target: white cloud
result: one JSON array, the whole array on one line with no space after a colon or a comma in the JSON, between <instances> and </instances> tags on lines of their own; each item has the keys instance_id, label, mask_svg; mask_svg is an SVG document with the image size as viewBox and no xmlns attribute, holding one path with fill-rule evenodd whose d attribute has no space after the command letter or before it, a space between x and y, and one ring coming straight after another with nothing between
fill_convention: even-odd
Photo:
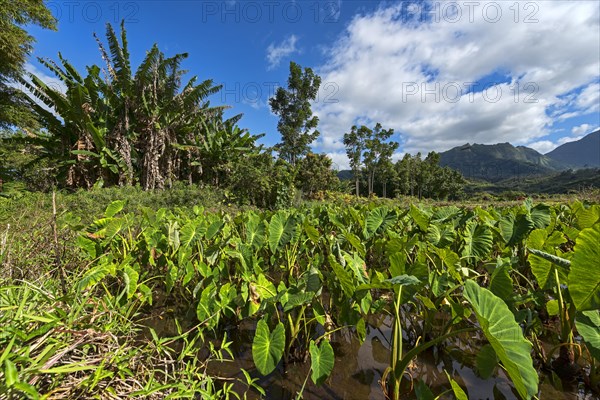
<instances>
[{"instance_id":1,"label":"white cloud","mask_svg":"<svg viewBox=\"0 0 600 400\"><path fill-rule=\"evenodd\" d=\"M598 129L598 127L594 127L588 124L583 124L579 125L572 128L572 134L576 136L581 136L581 137Z\"/></svg>"},{"instance_id":2,"label":"white cloud","mask_svg":"<svg viewBox=\"0 0 600 400\"><path fill-rule=\"evenodd\" d=\"M467 142L488 143L506 142L535 145L543 150L555 144L546 140L539 140L550 133L555 118L578 109L590 109L597 102L598 89L596 84L600 67L600 12L593 2L535 2L537 23L524 23L523 19L531 13L521 9L518 19L511 8L512 2L492 2L486 18L482 16L485 3L476 3L472 21L465 6L458 21L447 18L417 21L407 17L406 2L395 3L371 13L356 15L344 33L326 55L328 62L316 69L324 83L335 83L339 89L334 95L336 102L316 102L313 108L320 120L322 150L343 156L334 146L358 119L380 122L403 136L405 152L442 151ZM476 87L469 91L468 84L490 76L498 77L488 88ZM501 7L501 18L495 23L489 22L494 7ZM560 97L581 88L581 93L568 99Z\"/></svg>"},{"instance_id":3,"label":"white cloud","mask_svg":"<svg viewBox=\"0 0 600 400\"><path fill-rule=\"evenodd\" d=\"M349 162L345 153L346 152L331 152L326 155L332 159L332 168L335 170L345 170L350 169Z\"/></svg>"},{"instance_id":4,"label":"white cloud","mask_svg":"<svg viewBox=\"0 0 600 400\"><path fill-rule=\"evenodd\" d=\"M542 140L544 141L539 141L531 143L527 146L537 151L542 154L545 154L555 149L558 145L558 144L548 140Z\"/></svg>"},{"instance_id":5,"label":"white cloud","mask_svg":"<svg viewBox=\"0 0 600 400\"><path fill-rule=\"evenodd\" d=\"M534 149L543 154L546 154L554 149L559 146L566 143L576 141L581 139L589 133L596 130L598 128L591 128L589 124L583 124L572 128L572 135L559 138L559 139L554 142L547 140L538 141L527 144L527 146Z\"/></svg>"},{"instance_id":6,"label":"white cloud","mask_svg":"<svg viewBox=\"0 0 600 400\"><path fill-rule=\"evenodd\" d=\"M576 105L586 114L600 111L600 83L594 83L596 84L591 84L584 88L579 95L576 100Z\"/></svg>"},{"instance_id":7,"label":"white cloud","mask_svg":"<svg viewBox=\"0 0 600 400\"><path fill-rule=\"evenodd\" d=\"M298 40L298 37L292 34L287 38L277 45L273 43L269 45L267 49L267 53L268 69L270 70L278 66L283 58L288 57L292 54L299 51L296 47L296 44Z\"/></svg>"}]
</instances>

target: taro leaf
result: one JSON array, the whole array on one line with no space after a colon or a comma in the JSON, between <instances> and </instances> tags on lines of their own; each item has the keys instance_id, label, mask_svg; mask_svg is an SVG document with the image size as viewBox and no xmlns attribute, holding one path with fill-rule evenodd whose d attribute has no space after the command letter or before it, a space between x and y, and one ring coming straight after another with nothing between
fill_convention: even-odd
<instances>
[{"instance_id":1,"label":"taro leaf","mask_svg":"<svg viewBox=\"0 0 600 400\"><path fill-rule=\"evenodd\" d=\"M435 396L431 390L423 380L421 378L415 388L415 393L417 400L435 400Z\"/></svg>"},{"instance_id":2,"label":"taro leaf","mask_svg":"<svg viewBox=\"0 0 600 400\"><path fill-rule=\"evenodd\" d=\"M108 275L114 275L116 267L112 264L102 264L96 266L89 270L77 284L78 291L82 291L95 285L104 278Z\"/></svg>"},{"instance_id":3,"label":"taro leaf","mask_svg":"<svg viewBox=\"0 0 600 400\"><path fill-rule=\"evenodd\" d=\"M287 217L284 213L280 212L273 215L270 222L269 227L268 241L271 252L274 253L281 246L283 246L290 242L295 234L297 223L293 217Z\"/></svg>"},{"instance_id":4,"label":"taro leaf","mask_svg":"<svg viewBox=\"0 0 600 400\"><path fill-rule=\"evenodd\" d=\"M547 227L551 223L551 219L550 206L543 204L539 204L534 207L529 209L529 213L528 216L533 224L534 228L538 229L542 229Z\"/></svg>"},{"instance_id":5,"label":"taro leaf","mask_svg":"<svg viewBox=\"0 0 600 400\"><path fill-rule=\"evenodd\" d=\"M195 220L189 222L182 227L179 234L180 246L184 248L190 247L206 233L207 228L204 221Z\"/></svg>"},{"instance_id":6,"label":"taro leaf","mask_svg":"<svg viewBox=\"0 0 600 400\"><path fill-rule=\"evenodd\" d=\"M139 273L134 269L127 265L123 266L123 277L125 282L127 297L129 300L134 295L137 290L138 285Z\"/></svg>"},{"instance_id":7,"label":"taro leaf","mask_svg":"<svg viewBox=\"0 0 600 400\"><path fill-rule=\"evenodd\" d=\"M306 304L311 302L315 296L315 293L311 292L300 292L296 293L290 293L284 303L282 299L283 311L287 313L294 308L298 306Z\"/></svg>"},{"instance_id":8,"label":"taro leaf","mask_svg":"<svg viewBox=\"0 0 600 400\"><path fill-rule=\"evenodd\" d=\"M397 252L389 255L390 269L390 273L394 276L401 275L405 273L406 259L406 254L403 252Z\"/></svg>"},{"instance_id":9,"label":"taro leaf","mask_svg":"<svg viewBox=\"0 0 600 400\"><path fill-rule=\"evenodd\" d=\"M304 229L305 232L307 236L313 243L314 244L318 244L320 240L321 236L318 230L313 226L306 220L303 225Z\"/></svg>"},{"instance_id":10,"label":"taro leaf","mask_svg":"<svg viewBox=\"0 0 600 400\"><path fill-rule=\"evenodd\" d=\"M343 235L344 237L352 246L359 254L362 257L364 257L366 253L364 244L360 238L350 232L345 232Z\"/></svg>"},{"instance_id":11,"label":"taro leaf","mask_svg":"<svg viewBox=\"0 0 600 400\"><path fill-rule=\"evenodd\" d=\"M423 232L427 232L430 220L430 218L425 211L421 209L416 207L412 204L410 206L410 215L413 219L417 225Z\"/></svg>"},{"instance_id":12,"label":"taro leaf","mask_svg":"<svg viewBox=\"0 0 600 400\"><path fill-rule=\"evenodd\" d=\"M481 348L477 354L476 359L476 365L477 371L480 377L484 379L487 379L491 377L495 369L498 364L498 360L495 352L492 346L487 344Z\"/></svg>"},{"instance_id":13,"label":"taro leaf","mask_svg":"<svg viewBox=\"0 0 600 400\"><path fill-rule=\"evenodd\" d=\"M105 239L103 243L104 244L108 244L112 238L116 236L121 230L123 227L124 223L123 219L119 218L114 218L109 221L104 230L104 235Z\"/></svg>"},{"instance_id":14,"label":"taro leaf","mask_svg":"<svg viewBox=\"0 0 600 400\"><path fill-rule=\"evenodd\" d=\"M79 248L80 248L86 252L90 259L95 259L97 255L96 247L96 243L90 239L86 237L79 235L81 236L78 236L76 241Z\"/></svg>"},{"instance_id":15,"label":"taro leaf","mask_svg":"<svg viewBox=\"0 0 600 400\"><path fill-rule=\"evenodd\" d=\"M553 272L550 265L542 263L544 260L559 267L560 280L565 280L566 274L570 269L572 262L569 260L547 253L544 251L538 250L531 248L527 248L530 254L529 256L529 260L532 267L532 271L538 280L541 287L548 286L543 283L554 277Z\"/></svg>"},{"instance_id":16,"label":"taro leaf","mask_svg":"<svg viewBox=\"0 0 600 400\"><path fill-rule=\"evenodd\" d=\"M577 227L580 229L591 228L594 224L600 220L600 205L594 205L586 208L580 203L576 210L577 222Z\"/></svg>"},{"instance_id":17,"label":"taro leaf","mask_svg":"<svg viewBox=\"0 0 600 400\"><path fill-rule=\"evenodd\" d=\"M446 374L448 379L451 384L452 390L457 400L468 400L468 397L464 391L460 386L455 380L451 378L447 371L445 371Z\"/></svg>"},{"instance_id":18,"label":"taro leaf","mask_svg":"<svg viewBox=\"0 0 600 400\"><path fill-rule=\"evenodd\" d=\"M168 228L168 242L172 249L175 251L179 248L180 244L179 230L178 223L176 222L174 223L169 223Z\"/></svg>"},{"instance_id":19,"label":"taro leaf","mask_svg":"<svg viewBox=\"0 0 600 400\"><path fill-rule=\"evenodd\" d=\"M448 248L440 248L435 250L435 252L442 262L451 273L455 275L457 270L457 266L461 267L460 266L460 259L458 255ZM461 279L458 276L457 279Z\"/></svg>"},{"instance_id":20,"label":"taro leaf","mask_svg":"<svg viewBox=\"0 0 600 400\"><path fill-rule=\"evenodd\" d=\"M558 300L554 299L553 300L549 300L546 304L546 309L548 313L548 315L553 316L554 316L558 315L560 311L559 306Z\"/></svg>"},{"instance_id":21,"label":"taro leaf","mask_svg":"<svg viewBox=\"0 0 600 400\"><path fill-rule=\"evenodd\" d=\"M344 253L344 259L346 260L346 264L354 274L354 276L359 283L365 283L365 279L369 279L366 270L366 265L364 260L362 260L359 255L354 252L352 258L348 253Z\"/></svg>"},{"instance_id":22,"label":"taro leaf","mask_svg":"<svg viewBox=\"0 0 600 400\"><path fill-rule=\"evenodd\" d=\"M538 375L533 365L530 353L532 347L531 343L524 338L521 328L515 321L514 316L505 303L490 291L481 287L471 280L465 282L464 296L473 307L480 325L486 337L494 349L499 359L503 364L517 391L522 398L529 399L538 394Z\"/></svg>"},{"instance_id":23,"label":"taro leaf","mask_svg":"<svg viewBox=\"0 0 600 400\"><path fill-rule=\"evenodd\" d=\"M470 220L467 224L464 233L464 244L462 254L462 256L477 259L486 256L492 248L493 242L493 237L491 231L487 226L478 224L475 220Z\"/></svg>"},{"instance_id":24,"label":"taro leaf","mask_svg":"<svg viewBox=\"0 0 600 400\"><path fill-rule=\"evenodd\" d=\"M503 238L509 247L518 243L525 239L530 230L534 229L534 223L527 215L519 214L516 216L511 213L502 217L499 222L500 231Z\"/></svg>"},{"instance_id":25,"label":"taro leaf","mask_svg":"<svg viewBox=\"0 0 600 400\"><path fill-rule=\"evenodd\" d=\"M351 277L348 273L335 259L331 254L329 258L330 265L340 284L344 293L348 297L352 297L354 293L355 287L352 281Z\"/></svg>"},{"instance_id":26,"label":"taro leaf","mask_svg":"<svg viewBox=\"0 0 600 400\"><path fill-rule=\"evenodd\" d=\"M439 222L443 222L455 218L462 211L457 207L453 205L449 206L441 207L436 210L431 217L431 221Z\"/></svg>"},{"instance_id":27,"label":"taro leaf","mask_svg":"<svg viewBox=\"0 0 600 400\"><path fill-rule=\"evenodd\" d=\"M568 284L569 292L576 308L579 311L591 310L600 308L600 223L593 227L582 230L577 238L569 275Z\"/></svg>"},{"instance_id":28,"label":"taro leaf","mask_svg":"<svg viewBox=\"0 0 600 400\"><path fill-rule=\"evenodd\" d=\"M123 209L126 203L126 201L122 200L117 200L108 205L105 211L105 217L107 218L111 218L118 213Z\"/></svg>"},{"instance_id":29,"label":"taro leaf","mask_svg":"<svg viewBox=\"0 0 600 400\"><path fill-rule=\"evenodd\" d=\"M314 315L318 323L324 326L326 322L326 313L321 303L320 303L318 299L315 299L311 304Z\"/></svg>"},{"instance_id":30,"label":"taro leaf","mask_svg":"<svg viewBox=\"0 0 600 400\"><path fill-rule=\"evenodd\" d=\"M451 226L445 225L440 228L436 224L431 224L428 229L426 240L430 243L439 248L443 248L447 246L453 242L455 238L456 234Z\"/></svg>"},{"instance_id":31,"label":"taro leaf","mask_svg":"<svg viewBox=\"0 0 600 400\"><path fill-rule=\"evenodd\" d=\"M369 212L368 216L366 217L365 222L364 235L365 239L369 239L376 234L382 232L396 221L396 216L395 212L391 212L385 207L379 207Z\"/></svg>"},{"instance_id":32,"label":"taro leaf","mask_svg":"<svg viewBox=\"0 0 600 400\"><path fill-rule=\"evenodd\" d=\"M510 263L503 263L501 259L499 259L495 269L491 276L489 288L495 295L501 298L506 300L511 298L513 293L513 289L512 280L509 273L510 269Z\"/></svg>"},{"instance_id":33,"label":"taro leaf","mask_svg":"<svg viewBox=\"0 0 600 400\"><path fill-rule=\"evenodd\" d=\"M211 283L202 291L196 310L197 319L202 323L207 322L210 327L215 323L210 322L210 319L212 319L217 311L219 306L216 300L217 290L214 283Z\"/></svg>"},{"instance_id":34,"label":"taro leaf","mask_svg":"<svg viewBox=\"0 0 600 400\"><path fill-rule=\"evenodd\" d=\"M265 319L260 319L257 324L256 331L252 346L252 354L255 365L259 373L264 376L269 374L275 369L283 354L285 345L285 328L280 321L272 332L271 332Z\"/></svg>"},{"instance_id":35,"label":"taro leaf","mask_svg":"<svg viewBox=\"0 0 600 400\"><path fill-rule=\"evenodd\" d=\"M311 267L306 276L306 290L310 292L315 292L315 293L319 291L321 287L321 281L319 275L319 273L317 269L313 267Z\"/></svg>"},{"instance_id":36,"label":"taro leaf","mask_svg":"<svg viewBox=\"0 0 600 400\"><path fill-rule=\"evenodd\" d=\"M356 289L357 291L375 289L392 289L396 285L404 286L420 284L420 280L414 276L410 275L400 275L377 283L372 283L359 285Z\"/></svg>"},{"instance_id":37,"label":"taro leaf","mask_svg":"<svg viewBox=\"0 0 600 400\"><path fill-rule=\"evenodd\" d=\"M223 221L218 220L212 223L208 228L206 232L205 236L207 240L210 240L220 231L224 224Z\"/></svg>"},{"instance_id":38,"label":"taro leaf","mask_svg":"<svg viewBox=\"0 0 600 400\"><path fill-rule=\"evenodd\" d=\"M534 229L530 234L527 240L527 246L535 249L542 250L549 250L554 248L566 242L567 241L561 232L555 231L548 237L548 232L544 229Z\"/></svg>"},{"instance_id":39,"label":"taro leaf","mask_svg":"<svg viewBox=\"0 0 600 400\"><path fill-rule=\"evenodd\" d=\"M309 348L311 359L311 380L317 385L321 385L330 374L332 372L334 365L334 352L332 347L327 340L323 340L318 347L312 339Z\"/></svg>"},{"instance_id":40,"label":"taro leaf","mask_svg":"<svg viewBox=\"0 0 600 400\"><path fill-rule=\"evenodd\" d=\"M246 235L247 243L251 245L256 249L261 248L264 243L265 239L265 234L266 230L263 222L260 217L251 213L246 224Z\"/></svg>"},{"instance_id":41,"label":"taro leaf","mask_svg":"<svg viewBox=\"0 0 600 400\"><path fill-rule=\"evenodd\" d=\"M260 300L265 300L277 296L277 291L273 283L266 278L264 274L259 274L257 278L256 282L250 283L251 291L253 296L252 300L259 300L255 298L257 295Z\"/></svg>"},{"instance_id":42,"label":"taro leaf","mask_svg":"<svg viewBox=\"0 0 600 400\"><path fill-rule=\"evenodd\" d=\"M531 232L527 240L527 245L529 252L528 260L532 271L542 289L546 289L556 286L555 277L555 269L558 267L559 278L561 282L566 283L570 262L554 256L550 254L555 252L554 248L567 241L561 232L554 231L549 237L547 231L543 229L536 229Z\"/></svg>"},{"instance_id":43,"label":"taro leaf","mask_svg":"<svg viewBox=\"0 0 600 400\"><path fill-rule=\"evenodd\" d=\"M600 361L600 311L596 310L584 311L577 314L576 319L576 326L577 330L582 337L592 355L596 360Z\"/></svg>"}]
</instances>

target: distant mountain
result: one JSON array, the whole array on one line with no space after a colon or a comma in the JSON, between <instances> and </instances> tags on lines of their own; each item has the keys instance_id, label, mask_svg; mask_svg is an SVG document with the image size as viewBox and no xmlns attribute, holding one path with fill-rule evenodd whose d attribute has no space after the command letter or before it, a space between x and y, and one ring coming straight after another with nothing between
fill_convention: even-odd
<instances>
[{"instance_id":1,"label":"distant mountain","mask_svg":"<svg viewBox=\"0 0 600 400\"><path fill-rule=\"evenodd\" d=\"M516 177L525 177L547 175L566 168L563 164L532 149L522 146L515 147L509 143L502 143L493 145L468 144L440 153L440 164L460 171L466 178L482 180L490 182L497 182Z\"/></svg>"},{"instance_id":2,"label":"distant mountain","mask_svg":"<svg viewBox=\"0 0 600 400\"><path fill-rule=\"evenodd\" d=\"M571 168L600 168L600 130L597 131L589 134L580 140L563 144L552 151L546 154L546 156Z\"/></svg>"},{"instance_id":3,"label":"distant mountain","mask_svg":"<svg viewBox=\"0 0 600 400\"><path fill-rule=\"evenodd\" d=\"M339 172L338 170L337 177L341 180L354 180L353 170L341 170Z\"/></svg>"}]
</instances>

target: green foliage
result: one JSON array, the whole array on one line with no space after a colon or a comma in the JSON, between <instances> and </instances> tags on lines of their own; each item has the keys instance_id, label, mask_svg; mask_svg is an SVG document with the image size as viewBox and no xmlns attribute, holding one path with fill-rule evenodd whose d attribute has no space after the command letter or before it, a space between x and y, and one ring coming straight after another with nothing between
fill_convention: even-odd
<instances>
[{"instance_id":1,"label":"green foliage","mask_svg":"<svg viewBox=\"0 0 600 400\"><path fill-rule=\"evenodd\" d=\"M322 384L325 379L330 375L333 369L335 360L333 348L327 340L323 340L318 347L313 340L310 343L311 367L311 378L314 383L318 385Z\"/></svg>"},{"instance_id":2,"label":"green foliage","mask_svg":"<svg viewBox=\"0 0 600 400\"><path fill-rule=\"evenodd\" d=\"M531 343L524 339L521 329L514 319L513 315L504 302L488 290L480 287L474 281L468 280L465 284L465 297L473 307L478 320L484 333L494 350L498 358L502 362L521 397L528 400L538 394L538 376L531 359Z\"/></svg>"},{"instance_id":3,"label":"green foliage","mask_svg":"<svg viewBox=\"0 0 600 400\"><path fill-rule=\"evenodd\" d=\"M596 224L593 228L588 228L581 231L577 238L570 270L569 275L569 292L576 308L581 311L589 310L600 309L600 235L600 224Z\"/></svg>"},{"instance_id":4,"label":"green foliage","mask_svg":"<svg viewBox=\"0 0 600 400\"><path fill-rule=\"evenodd\" d=\"M407 154L400 160L396 162L395 166L394 187L397 195L406 195L415 196L419 198L449 199L456 199L461 198L463 187L466 182L461 173L456 170L446 167L439 166L440 158L440 154L431 151L423 161L420 153L414 156Z\"/></svg>"},{"instance_id":5,"label":"green foliage","mask_svg":"<svg viewBox=\"0 0 600 400\"><path fill-rule=\"evenodd\" d=\"M299 162L298 169L298 173L296 176L296 185L303 193L308 198L314 198L318 192L334 190L339 186L339 181L335 173L332 169L332 161L326 154L315 154L310 152Z\"/></svg>"},{"instance_id":6,"label":"green foliage","mask_svg":"<svg viewBox=\"0 0 600 400\"><path fill-rule=\"evenodd\" d=\"M590 311L583 311L577 318L576 324L578 332L580 333L583 339L588 346L589 351L596 360L600 361L600 311L596 310L592 310Z\"/></svg>"},{"instance_id":7,"label":"green foliage","mask_svg":"<svg viewBox=\"0 0 600 400\"><path fill-rule=\"evenodd\" d=\"M33 48L34 38L24 29L28 25L36 25L48 29L56 30L56 21L44 3L39 1L25 1L21 2L7 1L1 1L0 6L0 51L0 128L10 127L12 125L22 128L33 128L37 126L37 122L21 91L10 85L24 73L24 65Z\"/></svg>"},{"instance_id":8,"label":"green foliage","mask_svg":"<svg viewBox=\"0 0 600 400\"><path fill-rule=\"evenodd\" d=\"M272 112L279 116L278 129L282 136L282 142L277 145L276 149L281 157L295 167L302 157L309 152L309 145L320 135L316 129L319 120L312 113L310 101L316 98L321 82L321 78L313 72L311 68L303 68L294 62L290 62L290 72L287 89L279 87L273 97L269 101Z\"/></svg>"},{"instance_id":9,"label":"green foliage","mask_svg":"<svg viewBox=\"0 0 600 400\"><path fill-rule=\"evenodd\" d=\"M262 319L257 322L256 331L252 346L253 359L258 371L263 375L267 375L273 371L281 359L284 350L285 342L284 324L278 323L273 331L270 330L266 321Z\"/></svg>"},{"instance_id":10,"label":"green foliage","mask_svg":"<svg viewBox=\"0 0 600 400\"><path fill-rule=\"evenodd\" d=\"M241 186L240 173L247 173L264 150L255 143L263 135L255 136L236 125L242 115L223 120L223 107L210 107L207 98L221 89L210 80L199 82L195 76L184 84L181 79L184 71L179 68L187 53L166 57L155 44L147 54L136 71L132 71L125 29L123 23L119 36L108 23L106 34L109 53L98 39L100 54L107 65L108 77L102 76L100 66L94 65L87 67L87 76L80 75L71 64L59 54L60 63L42 59L38 60L58 77L68 89L64 94L57 89L48 86L37 77L31 74L20 82L30 91L29 105L37 114L46 133L37 133L29 141L41 147L43 155L58 169L55 173L60 185L72 188L140 184L144 190L172 187L176 181L201 182L217 186ZM250 200L256 203L261 201L271 205L264 194ZM259 174L268 176L269 171L261 169ZM247 187L238 189L247 196Z\"/></svg>"},{"instance_id":11,"label":"green foliage","mask_svg":"<svg viewBox=\"0 0 600 400\"><path fill-rule=\"evenodd\" d=\"M27 287L27 282L44 275L40 293L62 293L61 270L64 266L68 303L90 313L88 325L77 325L77 329L101 329L106 318L127 312L128 323L146 319L150 313L171 309L191 326L183 328L176 340L150 330L153 349L167 351L171 341L196 340L197 346L188 355L210 347L230 326L242 323L256 326L251 355L261 376L302 361L312 363L305 382L322 384L333 371L340 336L366 340L370 320L391 318L389 367L382 379L387 397L398 398L406 394L409 366L418 355L433 348L455 361L454 348L468 344L477 355L459 359L469 368L475 368L483 379L497 375L501 364L522 399L537 395L537 373L532 360L556 371L552 349L546 359L539 350L537 338L543 336L557 349L577 349L573 361L593 366L597 348L594 302L595 289L585 289L593 294L584 297L574 270L588 270L587 282L593 283L597 228L596 207L581 203L548 206L529 202L505 208L412 205L409 209L390 200L361 203L348 194L355 203L306 204L292 210L264 211L211 208L192 204L186 199L165 197L169 191L148 192L108 189L57 196L59 247L54 246L47 198L24 195L23 205L42 212L39 227L28 232L13 214L22 213L13 199L4 202L10 212L0 215L0 259L5 287ZM54 387L62 385L61 377L90 374L106 383L104 372L118 374L111 365L102 368L69 362L30 371L10 349L6 354L13 366L0 359L0 375L10 375L10 390L31 390L21 384L34 372L54 376L43 381ZM213 387L204 371L197 385L185 377L163 390L205 396L199 386ZM537 283L534 256L550 264L546 286ZM205 366L195 357L185 357L179 365L185 373L196 373ZM511 217L522 215L528 229L501 231ZM69 323L62 321L69 313L59 312L61 327L87 321L79 315L73 315ZM447 386L457 397L464 394L450 373ZM547 312L558 317L560 328L541 322ZM139 378L150 383L143 390L159 390L149 372ZM0 336L0 344L9 348L13 335ZM491 344L472 342L475 330ZM74 385L85 397L96 389ZM151 350L134 343L132 354ZM245 376L244 386L258 385L254 378ZM169 208L147 207L151 201L156 206L172 202ZM25 247L29 237L42 239ZM421 385L417 391L423 395L430 393ZM122 334L140 338L130 330ZM133 326L120 322L120 329ZM64 263L56 264L56 253ZM30 275L17 274L25 268ZM118 194L130 194L116 200Z\"/></svg>"}]
</instances>

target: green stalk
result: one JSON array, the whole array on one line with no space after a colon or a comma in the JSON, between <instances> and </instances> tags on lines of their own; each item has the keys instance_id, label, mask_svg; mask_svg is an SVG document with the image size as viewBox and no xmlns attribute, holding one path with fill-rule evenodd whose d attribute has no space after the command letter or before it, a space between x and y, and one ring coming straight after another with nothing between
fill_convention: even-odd
<instances>
[{"instance_id":1,"label":"green stalk","mask_svg":"<svg viewBox=\"0 0 600 400\"><path fill-rule=\"evenodd\" d=\"M559 313L561 320L561 341L568 343L572 343L572 328L565 305L563 298L562 293L560 286L560 282L559 278L558 269L554 268L556 283L556 289L558 293L559 301Z\"/></svg>"},{"instance_id":2,"label":"green stalk","mask_svg":"<svg viewBox=\"0 0 600 400\"><path fill-rule=\"evenodd\" d=\"M395 300L394 308L395 318L394 323L393 340L391 357L392 357L390 364L393 374L392 382L393 392L393 400L399 400L400 396L400 382L403 374L398 375L397 363L402 359L402 331L400 313L400 306L402 286L399 286L398 294Z\"/></svg>"}]
</instances>

